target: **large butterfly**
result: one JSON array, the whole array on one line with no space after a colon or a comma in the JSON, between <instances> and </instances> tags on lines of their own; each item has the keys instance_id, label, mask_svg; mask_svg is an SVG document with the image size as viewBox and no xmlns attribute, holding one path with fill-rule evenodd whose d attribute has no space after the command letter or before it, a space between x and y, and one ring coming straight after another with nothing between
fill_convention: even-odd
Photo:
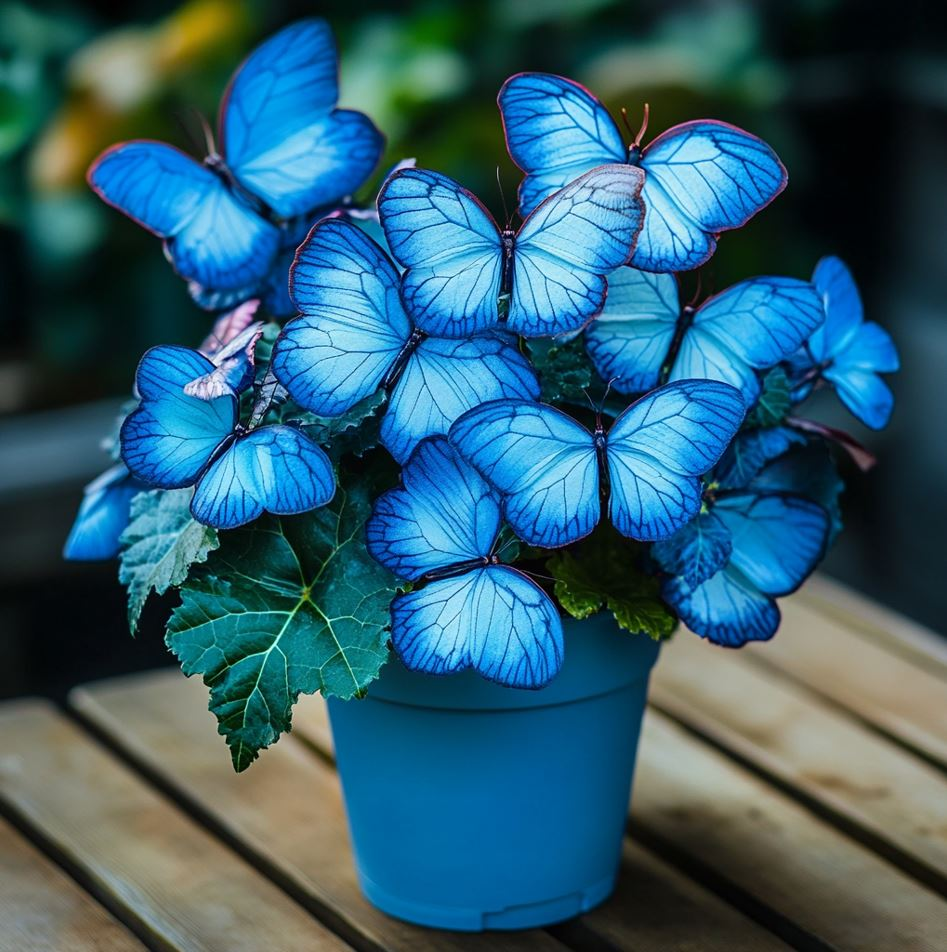
<instances>
[{"instance_id":1,"label":"large butterfly","mask_svg":"<svg viewBox=\"0 0 947 952\"><path fill-rule=\"evenodd\" d=\"M635 539L649 541L666 538L691 519L701 507L701 476L713 467L737 431L746 412L739 392L725 383L695 380L672 383L642 398L622 412L606 434L600 420L594 433L551 405L502 399L467 412L450 428L450 441L502 495L505 517L518 536L531 545L553 549L573 542L590 533L600 519L606 496L610 520L621 533Z\"/></svg>"},{"instance_id":2,"label":"large butterfly","mask_svg":"<svg viewBox=\"0 0 947 952\"><path fill-rule=\"evenodd\" d=\"M394 647L407 668L432 674L449 674L473 666L483 677L516 688L540 688L555 676L563 658L563 635L559 612L548 596L521 572L501 564L495 548L502 521L499 501L482 477L440 436L421 441L402 471L402 485L381 495L367 524L367 548L376 559L401 578L416 583L412 591L395 597L391 607L391 634Z\"/></svg>"},{"instance_id":3,"label":"large butterfly","mask_svg":"<svg viewBox=\"0 0 947 952\"><path fill-rule=\"evenodd\" d=\"M743 281L704 302L698 309L680 305L677 282L673 275L650 273L625 266L610 275L608 299L602 311L585 332L588 352L600 376L622 393L642 393L664 382L682 379L716 379L739 388L748 407L752 405L760 394L759 372L788 358L825 319L819 294L809 282L787 277L760 277Z\"/></svg>"},{"instance_id":4,"label":"large butterfly","mask_svg":"<svg viewBox=\"0 0 947 952\"><path fill-rule=\"evenodd\" d=\"M389 402L381 427L381 441L399 462L403 462L424 436L446 433L451 423L465 411L484 402L504 397L536 399L540 393L536 377L511 336L493 331L467 340L431 337L414 327L401 301L399 272L384 252L365 232L349 222L331 218L318 224L301 248L291 274L291 295L302 316L288 323L276 344L271 364L277 377L298 404L321 416L337 417L383 385L389 392Z\"/></svg>"},{"instance_id":5,"label":"large butterfly","mask_svg":"<svg viewBox=\"0 0 947 952\"><path fill-rule=\"evenodd\" d=\"M324 20L307 19L286 28L259 46L235 73L222 100L219 121L220 152L212 150L201 164L170 145L145 139L121 143L105 151L89 168L89 184L103 199L164 240L167 255L200 304L213 308L228 306L240 299L267 294L280 256L297 236L300 216L311 222L321 210L331 209L361 185L376 166L384 140L369 119L359 112L335 109L338 97L337 56L331 32Z\"/></svg>"},{"instance_id":6,"label":"large butterfly","mask_svg":"<svg viewBox=\"0 0 947 952\"><path fill-rule=\"evenodd\" d=\"M124 465L119 463L111 467L85 487L83 498L63 550L64 559L76 561L94 561L114 558L120 550L120 539L129 522L131 502L134 496L148 487L132 476Z\"/></svg>"},{"instance_id":7,"label":"large butterfly","mask_svg":"<svg viewBox=\"0 0 947 952\"><path fill-rule=\"evenodd\" d=\"M591 168L607 163L628 162L647 173L642 194L646 208L645 223L629 263L647 271L674 272L696 268L713 255L718 234L743 225L782 191L787 181L786 170L772 149L760 139L732 125L712 120L691 121L671 128L643 148L640 143L644 127L629 147L605 107L587 89L568 79L546 73L521 73L505 81L498 98L509 154L526 176L519 191L520 213L526 215L545 198Z\"/></svg>"},{"instance_id":8,"label":"large butterfly","mask_svg":"<svg viewBox=\"0 0 947 952\"><path fill-rule=\"evenodd\" d=\"M819 261L813 274L813 282L824 302L825 321L791 360L795 383L794 399L803 400L817 382L824 379L832 384L844 404L856 418L872 429L880 429L887 425L893 408L893 395L880 374L899 370L898 352L890 335L877 323L865 321L861 299L853 277L843 262L838 257L828 256Z\"/></svg>"},{"instance_id":9,"label":"large butterfly","mask_svg":"<svg viewBox=\"0 0 947 952\"><path fill-rule=\"evenodd\" d=\"M786 470L769 480L766 467L743 486L713 489L707 493L700 514L666 541L654 545L652 555L672 575L662 584L662 595L692 631L716 643L736 648L752 640L767 640L776 632L781 617L775 600L796 590L824 556L831 527L830 517L822 506L786 487Z\"/></svg>"},{"instance_id":10,"label":"large butterfly","mask_svg":"<svg viewBox=\"0 0 947 952\"><path fill-rule=\"evenodd\" d=\"M214 364L201 353L179 346L158 346L146 352L137 369L136 388L141 404L125 419L120 432L122 458L131 473L146 484L167 489L196 486L190 509L197 521L220 528L233 528L251 521L266 511L281 515L306 511L326 504L334 495L335 481L331 465L324 451L291 425L270 425L248 429L239 424L237 395L229 391L208 400L187 394L186 385L213 372Z\"/></svg>"},{"instance_id":11,"label":"large butterfly","mask_svg":"<svg viewBox=\"0 0 947 952\"><path fill-rule=\"evenodd\" d=\"M504 326L524 336L551 336L579 329L600 310L606 298L606 275L626 261L642 224L643 212L639 196L644 175L633 167L611 165L589 171L537 207L517 231L502 229L475 196L445 175L422 169L405 169L391 176L379 194L378 211L392 255L405 269L402 294L417 327L438 336L466 337L499 324L501 297L505 307Z\"/></svg>"}]
</instances>

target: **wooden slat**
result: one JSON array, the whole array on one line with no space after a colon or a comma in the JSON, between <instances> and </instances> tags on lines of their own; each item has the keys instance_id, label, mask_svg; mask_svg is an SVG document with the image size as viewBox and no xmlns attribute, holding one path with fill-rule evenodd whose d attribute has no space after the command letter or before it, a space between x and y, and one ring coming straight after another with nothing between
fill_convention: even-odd
<instances>
[{"instance_id":1,"label":"wooden slat","mask_svg":"<svg viewBox=\"0 0 947 952\"><path fill-rule=\"evenodd\" d=\"M853 589L823 574L815 574L794 597L866 638L947 679L947 638L870 599Z\"/></svg>"},{"instance_id":2,"label":"wooden slat","mask_svg":"<svg viewBox=\"0 0 947 952\"><path fill-rule=\"evenodd\" d=\"M230 952L272 950L342 950L345 945L249 865L190 820L78 728L42 702L24 702L0 707L0 735L4 740L4 755L0 763L0 797L8 810L70 868L78 872L115 912L156 948Z\"/></svg>"},{"instance_id":3,"label":"wooden slat","mask_svg":"<svg viewBox=\"0 0 947 952\"><path fill-rule=\"evenodd\" d=\"M7 823L0 819L0 950L7 952L64 952L133 952L146 948L74 882Z\"/></svg>"},{"instance_id":4,"label":"wooden slat","mask_svg":"<svg viewBox=\"0 0 947 952\"><path fill-rule=\"evenodd\" d=\"M719 649L684 632L664 649L652 679L651 700L662 710L795 793L803 801L824 809L824 813L941 892L947 892L947 779L943 774L871 731L787 679L745 661L739 653ZM789 629L777 637L793 637Z\"/></svg>"},{"instance_id":5,"label":"wooden slat","mask_svg":"<svg viewBox=\"0 0 947 952\"><path fill-rule=\"evenodd\" d=\"M387 917L362 898L351 858L343 807L335 771L290 736L266 752L246 773L234 776L225 747L207 710L206 689L196 679L188 680L174 672L163 672L81 687L69 699L74 708L146 771L169 788L213 829L240 848L295 896L356 945L407 952L487 950L494 952L564 952L563 945L543 931L466 935L417 928Z\"/></svg>"},{"instance_id":6,"label":"wooden slat","mask_svg":"<svg viewBox=\"0 0 947 952\"><path fill-rule=\"evenodd\" d=\"M918 664L908 661L799 599L789 598L780 602L784 619L782 629L771 642L749 645L741 651L749 659L793 678L829 700L846 708L868 723L947 769L947 682Z\"/></svg>"},{"instance_id":7,"label":"wooden slat","mask_svg":"<svg viewBox=\"0 0 947 952\"><path fill-rule=\"evenodd\" d=\"M670 856L710 882L723 884L781 914L800 934L794 941L805 946L804 935L834 949L887 952L894 949L941 950L947 931L947 903L894 867L711 748L699 742L653 709L646 717L632 808L633 826L666 848Z\"/></svg>"}]
</instances>

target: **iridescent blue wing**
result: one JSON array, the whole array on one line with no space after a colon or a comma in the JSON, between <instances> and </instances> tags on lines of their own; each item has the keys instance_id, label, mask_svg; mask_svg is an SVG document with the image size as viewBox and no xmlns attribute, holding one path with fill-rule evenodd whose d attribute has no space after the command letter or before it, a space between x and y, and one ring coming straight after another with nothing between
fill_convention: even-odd
<instances>
[{"instance_id":1,"label":"iridescent blue wing","mask_svg":"<svg viewBox=\"0 0 947 952\"><path fill-rule=\"evenodd\" d=\"M701 379L669 384L638 400L618 417L607 436L607 460L609 479L609 515L615 527L626 536L643 541L655 541L667 538L696 515L701 505L701 476L713 467L737 432L745 413L743 401L738 391L726 384Z\"/></svg>"},{"instance_id":2,"label":"iridescent blue wing","mask_svg":"<svg viewBox=\"0 0 947 952\"><path fill-rule=\"evenodd\" d=\"M252 289L267 276L279 245L279 231L231 193L221 178L177 149L159 142L133 141L108 148L91 166L87 178L94 191L107 202L165 241L166 250L178 275L200 286L222 292Z\"/></svg>"},{"instance_id":3,"label":"iridescent blue wing","mask_svg":"<svg viewBox=\"0 0 947 952\"><path fill-rule=\"evenodd\" d=\"M673 607L687 627L700 636L725 647L739 647L750 641L768 641L775 633L780 623L780 612L774 600L761 592L735 568L727 567L692 590L682 577L674 577L664 582L661 595Z\"/></svg>"},{"instance_id":4,"label":"iridescent blue wing","mask_svg":"<svg viewBox=\"0 0 947 952\"><path fill-rule=\"evenodd\" d=\"M221 107L220 130L222 149L229 167L241 184L263 200L281 218L289 218L338 201L357 189L374 170L383 148L384 139L365 114L335 108L338 96L337 57L331 30L323 20L307 19L289 26L260 45L235 73Z\"/></svg>"},{"instance_id":5,"label":"iridescent blue wing","mask_svg":"<svg viewBox=\"0 0 947 952\"><path fill-rule=\"evenodd\" d=\"M324 451L293 426L275 425L259 428L236 438L199 480L191 504L191 512L198 521L218 528L231 529L250 522L266 512L278 515L287 515L304 512L327 504L335 493L335 480L331 464Z\"/></svg>"},{"instance_id":6,"label":"iridescent blue wing","mask_svg":"<svg viewBox=\"0 0 947 952\"><path fill-rule=\"evenodd\" d=\"M801 433L787 427L769 427L744 430L737 435L715 469L713 479L723 488L745 488L769 462L781 456L793 447L805 445L806 441Z\"/></svg>"},{"instance_id":7,"label":"iridescent blue wing","mask_svg":"<svg viewBox=\"0 0 947 952\"><path fill-rule=\"evenodd\" d=\"M864 321L864 311L857 285L851 273L842 260L834 256L826 256L817 263L812 276L812 282L822 297L825 313L825 320L821 328L813 334L807 344L807 348L814 363L820 363L833 357L849 338Z\"/></svg>"},{"instance_id":8,"label":"iridescent blue wing","mask_svg":"<svg viewBox=\"0 0 947 952\"><path fill-rule=\"evenodd\" d=\"M512 292L507 323L510 329L526 336L552 336L580 329L600 311L605 302L608 274L625 262L640 230L644 215L640 194L644 178L640 170L628 165L609 165L593 169L547 199L526 219L515 239Z\"/></svg>"},{"instance_id":9,"label":"iridescent blue wing","mask_svg":"<svg viewBox=\"0 0 947 952\"><path fill-rule=\"evenodd\" d=\"M402 292L413 321L420 328L436 336L468 337L497 323L502 259L500 232L492 217L475 196L448 177L428 170L407 168L395 173L387 180L378 197L378 212L392 255L404 268Z\"/></svg>"},{"instance_id":10,"label":"iridescent blue wing","mask_svg":"<svg viewBox=\"0 0 947 952\"><path fill-rule=\"evenodd\" d=\"M519 212L524 218L549 196L586 172L600 165L626 162L627 154L624 141L617 127L605 108L588 90L571 80L556 75L541 73L521 73L508 78L501 88L498 99L509 155L526 176L519 188Z\"/></svg>"},{"instance_id":11,"label":"iridescent blue wing","mask_svg":"<svg viewBox=\"0 0 947 952\"><path fill-rule=\"evenodd\" d=\"M456 452L443 437L433 437L420 443L402 470L402 485L379 496L366 527L367 548L374 558L400 578L416 581L428 572L489 555L500 529L501 519L498 499L479 473Z\"/></svg>"},{"instance_id":12,"label":"iridescent blue wing","mask_svg":"<svg viewBox=\"0 0 947 952\"><path fill-rule=\"evenodd\" d=\"M558 611L549 597L529 579L515 570L499 565L471 571L461 576L432 582L420 589L397 597L392 604L392 643L407 668L431 674L448 674L472 667L485 678L511 687L540 689L558 673L563 657L562 627Z\"/></svg>"},{"instance_id":13,"label":"iridescent blue wing","mask_svg":"<svg viewBox=\"0 0 947 952\"><path fill-rule=\"evenodd\" d=\"M147 351L139 364L136 376L136 388L141 404L124 420L120 435L122 459L132 474L146 483L164 488L177 488L193 485L222 441L231 435L237 422L237 402L234 395L228 394L209 401L187 395L183 388L190 382L213 371L214 364L198 352L178 346L158 346Z\"/></svg>"},{"instance_id":14,"label":"iridescent blue wing","mask_svg":"<svg viewBox=\"0 0 947 952\"><path fill-rule=\"evenodd\" d=\"M120 549L120 538L128 524L132 498L145 487L132 477L125 466L117 464L86 486L79 510L64 547L63 555L67 560L82 561L106 560L115 557Z\"/></svg>"},{"instance_id":15,"label":"iridescent blue wing","mask_svg":"<svg viewBox=\"0 0 947 952\"><path fill-rule=\"evenodd\" d=\"M852 414L868 427L878 430L886 426L893 410L894 398L890 389L883 379L875 372L856 367L847 366L837 360L834 365L825 371L824 376L834 384L839 397ZM874 325L864 325L866 330ZM886 333L879 328L880 333Z\"/></svg>"},{"instance_id":16,"label":"iridescent blue wing","mask_svg":"<svg viewBox=\"0 0 947 952\"><path fill-rule=\"evenodd\" d=\"M763 492L728 495L718 498L713 508L714 513L730 532L733 546L730 563L764 594L774 597L786 595L796 590L823 557L829 529L829 520L824 508L809 500L789 493Z\"/></svg>"},{"instance_id":17,"label":"iridescent blue wing","mask_svg":"<svg viewBox=\"0 0 947 952\"><path fill-rule=\"evenodd\" d=\"M729 383L740 390L748 407L760 394L760 384L756 371L768 368L789 358L825 319L819 294L810 282L784 277L760 277L741 282L705 302L696 312L691 326L685 335L672 369L670 379L714 379Z\"/></svg>"},{"instance_id":18,"label":"iridescent blue wing","mask_svg":"<svg viewBox=\"0 0 947 952\"><path fill-rule=\"evenodd\" d=\"M518 536L531 545L553 548L571 543L591 532L600 517L598 465L591 432L552 406L527 401L499 400L481 406L465 413L450 429L450 440L502 495L504 516Z\"/></svg>"},{"instance_id":19,"label":"iridescent blue wing","mask_svg":"<svg viewBox=\"0 0 947 952\"><path fill-rule=\"evenodd\" d=\"M691 589L712 577L728 563L732 549L732 539L729 529L711 510L699 514L670 537L653 545L652 554L664 570L683 579Z\"/></svg>"},{"instance_id":20,"label":"iridescent blue wing","mask_svg":"<svg viewBox=\"0 0 947 952\"><path fill-rule=\"evenodd\" d=\"M421 439L427 436L447 433L452 423L463 413L483 403L501 398L536 399L539 395L539 384L529 362L519 351L513 338L499 334L486 334L466 341L431 337L421 342L409 360L391 395L381 427L381 441L396 460L402 463Z\"/></svg>"},{"instance_id":21,"label":"iridescent blue wing","mask_svg":"<svg viewBox=\"0 0 947 952\"><path fill-rule=\"evenodd\" d=\"M412 331L400 300L398 272L382 250L360 228L339 218L321 221L300 248L291 276L291 295L301 315L286 325L274 348L272 366L277 378L299 405L321 416L339 416L378 388Z\"/></svg>"},{"instance_id":22,"label":"iridescent blue wing","mask_svg":"<svg viewBox=\"0 0 947 952\"><path fill-rule=\"evenodd\" d=\"M587 350L598 374L605 381L611 381L613 388L622 393L642 393L658 386L661 369L669 352L680 313L677 282L673 275L650 273L622 266L609 276L607 299L604 307L585 332Z\"/></svg>"},{"instance_id":23,"label":"iridescent blue wing","mask_svg":"<svg viewBox=\"0 0 947 952\"><path fill-rule=\"evenodd\" d=\"M644 149L640 164L647 174L643 197L648 210L646 222L631 262L635 267L656 271L681 271L698 267L714 253L718 233L743 225L782 191L787 181L786 170L772 149L759 138L728 124L710 120L700 120L679 125L660 135Z\"/></svg>"}]
</instances>

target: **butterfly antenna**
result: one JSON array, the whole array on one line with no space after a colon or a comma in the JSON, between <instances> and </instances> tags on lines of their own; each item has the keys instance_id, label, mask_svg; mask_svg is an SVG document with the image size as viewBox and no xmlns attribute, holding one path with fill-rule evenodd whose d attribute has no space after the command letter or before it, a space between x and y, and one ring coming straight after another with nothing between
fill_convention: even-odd
<instances>
[{"instance_id":1,"label":"butterfly antenna","mask_svg":"<svg viewBox=\"0 0 947 952\"><path fill-rule=\"evenodd\" d=\"M620 110L622 121L629 135L633 138L636 134L630 123L627 108L623 107Z\"/></svg>"},{"instance_id":2,"label":"butterfly antenna","mask_svg":"<svg viewBox=\"0 0 947 952\"><path fill-rule=\"evenodd\" d=\"M701 297L703 280L703 269L699 269L696 274L696 284L694 292L687 306L693 308Z\"/></svg>"},{"instance_id":3,"label":"butterfly antenna","mask_svg":"<svg viewBox=\"0 0 947 952\"><path fill-rule=\"evenodd\" d=\"M641 147L641 142L646 134L649 121L650 111L650 105L646 101L643 108L643 115L642 122L637 133L634 138L633 145L637 148Z\"/></svg>"},{"instance_id":4,"label":"butterfly antenna","mask_svg":"<svg viewBox=\"0 0 947 952\"><path fill-rule=\"evenodd\" d=\"M195 107L193 111L197 118L202 130L204 139L204 144L207 156L217 155L217 151L213 131L209 122L204 114Z\"/></svg>"},{"instance_id":5,"label":"butterfly antenna","mask_svg":"<svg viewBox=\"0 0 947 952\"><path fill-rule=\"evenodd\" d=\"M499 164L496 167L496 179L501 199L502 206L504 211L505 223L505 227L508 231L512 225L512 218L510 215L505 196L505 192L502 184Z\"/></svg>"},{"instance_id":6,"label":"butterfly antenna","mask_svg":"<svg viewBox=\"0 0 947 952\"><path fill-rule=\"evenodd\" d=\"M203 146L199 139L195 134L193 129L187 118L191 115L192 110L188 110L187 113L175 112L175 118L189 144L194 152L199 154Z\"/></svg>"}]
</instances>

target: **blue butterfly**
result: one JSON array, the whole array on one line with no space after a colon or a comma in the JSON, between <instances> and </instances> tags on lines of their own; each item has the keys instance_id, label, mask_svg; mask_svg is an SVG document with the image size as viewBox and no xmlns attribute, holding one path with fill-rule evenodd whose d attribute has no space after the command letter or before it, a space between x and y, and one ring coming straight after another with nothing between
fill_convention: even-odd
<instances>
[{"instance_id":1,"label":"blue butterfly","mask_svg":"<svg viewBox=\"0 0 947 952\"><path fill-rule=\"evenodd\" d=\"M135 383L141 404L125 419L120 432L122 458L131 473L146 484L167 489L196 486L190 510L197 521L220 528L234 528L251 521L266 511L281 515L306 511L327 504L334 494L335 482L331 465L324 451L291 425L270 425L248 430L238 423L238 397L230 391L208 400L185 393L186 385L214 371L213 363L197 351L175 346L158 346L146 352L139 365Z\"/></svg>"},{"instance_id":2,"label":"blue butterfly","mask_svg":"<svg viewBox=\"0 0 947 952\"><path fill-rule=\"evenodd\" d=\"M804 465L785 464L796 452L784 453L779 439L770 440L766 451L778 456L741 485L721 485L715 480L720 471L732 475L737 471L730 459L744 434L740 435L715 473L700 513L677 533L652 547L652 556L672 576L662 584L662 595L692 631L716 643L735 648L751 640L768 640L778 628L780 616L775 600L796 590L824 556L833 522L825 508L802 494L813 486L808 473L813 461L803 455ZM835 476L832 492L823 493L825 501L837 508L837 495L841 485Z\"/></svg>"},{"instance_id":3,"label":"blue butterfly","mask_svg":"<svg viewBox=\"0 0 947 952\"><path fill-rule=\"evenodd\" d=\"M511 336L495 332L464 340L430 337L412 325L401 300L399 273L389 258L365 232L347 221L332 219L318 223L299 252L291 277L291 295L302 316L288 323L275 347L271 363L277 378L299 405L321 416L337 417L383 385L390 393L388 407L381 426L381 440L398 462L403 462L423 437L445 432L461 413L486 401L506 397L534 399L540 394L537 378Z\"/></svg>"},{"instance_id":4,"label":"blue butterfly","mask_svg":"<svg viewBox=\"0 0 947 952\"><path fill-rule=\"evenodd\" d=\"M789 358L825 318L819 294L809 282L785 277L759 277L739 283L704 302L698 309L680 306L677 281L672 274L654 274L624 266L610 276L608 298L602 311L585 332L588 352L599 375L622 393L643 393L669 380L714 378L739 388L748 407L753 404L761 393L758 372Z\"/></svg>"},{"instance_id":5,"label":"blue butterfly","mask_svg":"<svg viewBox=\"0 0 947 952\"><path fill-rule=\"evenodd\" d=\"M518 230L500 230L492 216L473 194L443 174L421 169L403 169L390 177L378 196L378 212L393 256L405 269L402 290L404 301L417 326L430 334L465 338L500 323L499 299L507 306L504 321L507 329L526 336L552 336L579 329L600 310L606 297L606 275L626 261L644 218L639 194L644 176L631 166L610 166L589 171L535 209Z\"/></svg>"},{"instance_id":6,"label":"blue butterfly","mask_svg":"<svg viewBox=\"0 0 947 952\"><path fill-rule=\"evenodd\" d=\"M620 414L607 434L599 420L594 433L557 409L545 404L510 400L495 401L467 412L450 428L450 440L502 495L505 518L520 538L530 544L548 549L564 546L588 535L599 521L606 497L611 521L622 534L645 542L668 537L697 513L701 503L701 476L714 466L741 424L745 407L738 391L726 384L710 381L684 381L670 384L640 399Z\"/></svg>"},{"instance_id":7,"label":"blue butterfly","mask_svg":"<svg viewBox=\"0 0 947 952\"><path fill-rule=\"evenodd\" d=\"M782 191L787 181L787 171L771 148L759 138L726 123L704 119L675 126L644 147L640 145L647 121L629 147L607 110L587 89L568 79L545 73L521 73L505 81L498 98L509 154L526 176L519 191L520 213L526 215L545 198L591 168L607 163L628 162L647 173L642 194L646 210L645 222L630 262L635 267L654 272L674 272L696 268L712 257L719 233L742 226Z\"/></svg>"},{"instance_id":8,"label":"blue butterfly","mask_svg":"<svg viewBox=\"0 0 947 952\"><path fill-rule=\"evenodd\" d=\"M117 463L86 486L81 504L63 550L64 559L76 561L94 561L112 559L120 550L120 538L129 523L131 502L134 496L148 487L133 477L124 465Z\"/></svg>"},{"instance_id":9,"label":"blue butterfly","mask_svg":"<svg viewBox=\"0 0 947 952\"><path fill-rule=\"evenodd\" d=\"M367 524L367 547L375 558L401 578L416 583L412 591L395 597L391 609L392 642L402 661L410 669L433 674L450 674L473 666L483 677L516 688L541 688L557 674L563 658L563 634L558 610L546 593L522 573L499 562L495 544L502 523L499 501L484 480L441 436L422 440L402 471L402 485L381 495Z\"/></svg>"},{"instance_id":10,"label":"blue butterfly","mask_svg":"<svg viewBox=\"0 0 947 952\"><path fill-rule=\"evenodd\" d=\"M893 408L893 394L879 374L899 370L898 352L890 335L877 323L865 322L862 303L852 275L840 259L830 256L819 260L811 279L823 299L826 317L823 326L816 330L791 362L796 383L793 399L800 401L807 397L817 382L824 379L833 384L841 400L856 418L872 429L880 429L887 425Z\"/></svg>"},{"instance_id":11,"label":"blue butterfly","mask_svg":"<svg viewBox=\"0 0 947 952\"><path fill-rule=\"evenodd\" d=\"M319 209L331 209L362 184L375 168L383 147L383 137L364 114L335 108L338 97L337 56L331 32L324 20L307 19L286 28L259 46L235 73L222 100L219 124L220 154L212 149L202 165L169 144L144 140L122 143L108 149L91 166L87 180L100 197L164 240L166 253L177 272L190 283L193 296L204 306L216 309L266 292L279 259L297 237L300 217L310 224Z\"/></svg>"}]
</instances>

